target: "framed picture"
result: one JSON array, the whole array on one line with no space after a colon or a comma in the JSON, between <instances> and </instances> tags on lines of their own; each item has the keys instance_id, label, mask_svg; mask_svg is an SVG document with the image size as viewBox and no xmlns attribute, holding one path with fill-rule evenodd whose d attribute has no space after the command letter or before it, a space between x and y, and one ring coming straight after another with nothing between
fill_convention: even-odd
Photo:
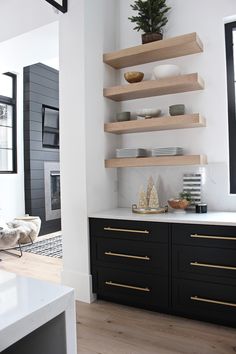
<instances>
[{"instance_id":1,"label":"framed picture","mask_svg":"<svg viewBox=\"0 0 236 354\"><path fill-rule=\"evenodd\" d=\"M64 13L66 13L68 10L68 0L45 0L52 5L60 11Z\"/></svg>"}]
</instances>

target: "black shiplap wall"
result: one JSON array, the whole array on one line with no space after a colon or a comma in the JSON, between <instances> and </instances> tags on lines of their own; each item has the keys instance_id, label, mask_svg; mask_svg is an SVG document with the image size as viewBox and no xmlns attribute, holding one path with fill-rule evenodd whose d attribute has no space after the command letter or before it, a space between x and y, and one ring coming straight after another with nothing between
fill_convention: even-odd
<instances>
[{"instance_id":1,"label":"black shiplap wall","mask_svg":"<svg viewBox=\"0 0 236 354\"><path fill-rule=\"evenodd\" d=\"M46 221L45 216L44 165L45 161L55 162L59 161L59 150L47 148L43 148L42 143L42 106L43 104L59 108L59 72L56 70L43 64L39 63L24 68L24 153L25 175L25 199L26 213L36 216L40 216L42 222L41 235L57 231L61 228L61 219Z\"/></svg>"}]
</instances>

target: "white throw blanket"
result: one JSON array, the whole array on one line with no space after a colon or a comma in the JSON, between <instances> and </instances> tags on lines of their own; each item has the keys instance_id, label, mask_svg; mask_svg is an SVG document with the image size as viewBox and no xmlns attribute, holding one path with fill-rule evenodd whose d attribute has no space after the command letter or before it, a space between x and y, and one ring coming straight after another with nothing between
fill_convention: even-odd
<instances>
[{"instance_id":1,"label":"white throw blanket","mask_svg":"<svg viewBox=\"0 0 236 354\"><path fill-rule=\"evenodd\" d=\"M19 230L20 234L20 242L23 243L28 243L32 241L30 240L35 240L38 235L39 231L39 228L37 223L35 222L37 221L26 221L14 219L12 222L8 222L7 225L11 228L16 229L14 230Z\"/></svg>"},{"instance_id":2,"label":"white throw blanket","mask_svg":"<svg viewBox=\"0 0 236 354\"><path fill-rule=\"evenodd\" d=\"M21 243L28 243L36 238L39 230L37 225L33 222L18 220L14 219L13 221L4 223L1 224L0 235L0 249L5 249L17 246L18 242L19 239Z\"/></svg>"},{"instance_id":3,"label":"white throw blanket","mask_svg":"<svg viewBox=\"0 0 236 354\"><path fill-rule=\"evenodd\" d=\"M6 224L6 226L0 229L0 249L5 249L9 248L14 247L16 246L18 241L20 237L20 231L19 229L15 229L9 228Z\"/></svg>"}]
</instances>

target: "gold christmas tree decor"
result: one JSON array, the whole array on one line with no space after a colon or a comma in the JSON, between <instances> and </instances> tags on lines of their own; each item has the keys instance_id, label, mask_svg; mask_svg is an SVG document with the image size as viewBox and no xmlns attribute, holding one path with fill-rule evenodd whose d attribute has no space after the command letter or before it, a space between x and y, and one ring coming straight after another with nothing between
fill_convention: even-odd
<instances>
[{"instance_id":1,"label":"gold christmas tree decor","mask_svg":"<svg viewBox=\"0 0 236 354\"><path fill-rule=\"evenodd\" d=\"M147 204L149 205L150 196L153 188L154 186L154 181L151 175L148 180L147 191Z\"/></svg>"},{"instance_id":2,"label":"gold christmas tree decor","mask_svg":"<svg viewBox=\"0 0 236 354\"><path fill-rule=\"evenodd\" d=\"M139 194L139 198L138 207L135 203L132 207L132 211L135 213L146 214L153 214L164 213L168 211L169 210L165 207L166 208L160 208L159 203L158 193L156 188L152 177L149 177L147 187L147 189L146 194L143 187L143 185L140 189Z\"/></svg>"},{"instance_id":3,"label":"gold christmas tree decor","mask_svg":"<svg viewBox=\"0 0 236 354\"><path fill-rule=\"evenodd\" d=\"M154 185L151 191L148 207L151 209L158 209L159 207L159 200L156 188Z\"/></svg>"},{"instance_id":4,"label":"gold christmas tree decor","mask_svg":"<svg viewBox=\"0 0 236 354\"><path fill-rule=\"evenodd\" d=\"M140 189L139 195L139 199L138 208L141 209L146 209L147 207L147 201L145 192L143 188L143 185Z\"/></svg>"}]
</instances>

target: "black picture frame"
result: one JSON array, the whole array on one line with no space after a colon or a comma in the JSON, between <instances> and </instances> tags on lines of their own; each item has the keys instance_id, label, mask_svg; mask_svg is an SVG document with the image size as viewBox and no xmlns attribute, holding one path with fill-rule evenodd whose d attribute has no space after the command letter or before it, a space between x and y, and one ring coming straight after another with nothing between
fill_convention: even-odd
<instances>
[{"instance_id":1,"label":"black picture frame","mask_svg":"<svg viewBox=\"0 0 236 354\"><path fill-rule=\"evenodd\" d=\"M62 0L62 6L60 3L59 4L57 0L45 0L57 9L62 12L65 13L68 11L68 0Z\"/></svg>"}]
</instances>

